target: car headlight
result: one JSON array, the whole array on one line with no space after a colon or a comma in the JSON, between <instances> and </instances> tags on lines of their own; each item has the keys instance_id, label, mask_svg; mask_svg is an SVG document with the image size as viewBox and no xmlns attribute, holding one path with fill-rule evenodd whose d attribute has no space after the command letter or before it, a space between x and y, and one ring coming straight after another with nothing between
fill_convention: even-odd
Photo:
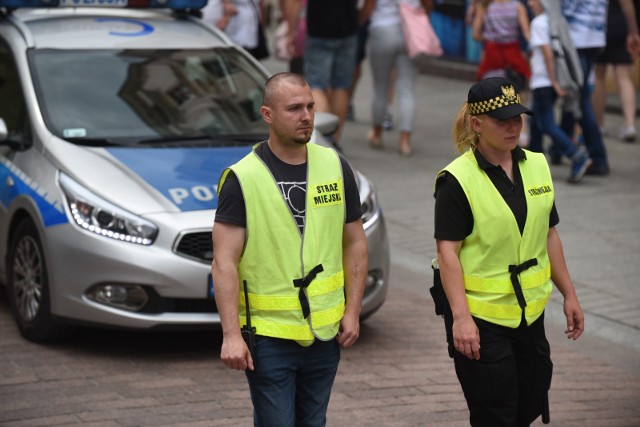
<instances>
[{"instance_id":1,"label":"car headlight","mask_svg":"<svg viewBox=\"0 0 640 427\"><path fill-rule=\"evenodd\" d=\"M124 210L94 194L65 174L60 173L59 182L64 192L74 222L79 226L93 233L114 239L144 245L151 245L154 241L158 232L157 226L151 222Z\"/></svg>"},{"instance_id":2,"label":"car headlight","mask_svg":"<svg viewBox=\"0 0 640 427\"><path fill-rule=\"evenodd\" d=\"M354 170L360 196L361 203L362 219L364 224L374 220L378 217L380 208L374 186L360 171Z\"/></svg>"},{"instance_id":3,"label":"car headlight","mask_svg":"<svg viewBox=\"0 0 640 427\"><path fill-rule=\"evenodd\" d=\"M374 191L370 191L365 199L361 204L362 218L364 224L370 221L377 215L378 209L377 197Z\"/></svg>"}]
</instances>

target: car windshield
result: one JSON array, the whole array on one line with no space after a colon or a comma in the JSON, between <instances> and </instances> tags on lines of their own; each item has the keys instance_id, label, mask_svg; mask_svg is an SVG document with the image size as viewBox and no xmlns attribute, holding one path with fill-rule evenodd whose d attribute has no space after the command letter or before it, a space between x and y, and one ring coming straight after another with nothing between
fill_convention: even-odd
<instances>
[{"instance_id":1,"label":"car windshield","mask_svg":"<svg viewBox=\"0 0 640 427\"><path fill-rule=\"evenodd\" d=\"M265 75L236 48L200 50L66 50L48 49L32 50L29 56L38 98L46 124L53 134L75 143L95 146L153 144L227 145L250 144L265 137L267 130L260 113Z\"/></svg>"}]
</instances>

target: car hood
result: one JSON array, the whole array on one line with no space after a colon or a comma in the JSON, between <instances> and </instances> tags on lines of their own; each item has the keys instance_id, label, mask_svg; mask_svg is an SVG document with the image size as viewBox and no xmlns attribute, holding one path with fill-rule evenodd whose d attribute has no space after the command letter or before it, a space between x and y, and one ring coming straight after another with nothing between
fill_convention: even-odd
<instances>
[{"instance_id":1,"label":"car hood","mask_svg":"<svg viewBox=\"0 0 640 427\"><path fill-rule=\"evenodd\" d=\"M163 198L180 211L208 210L217 208L217 188L218 180L223 170L240 160L251 151L251 146L244 147L202 148L108 148L104 149L116 164L127 172L125 175L139 182L140 186L133 186L128 188L151 188L155 190L156 196ZM146 209L140 207L140 211L149 211ZM110 199L119 204L113 197Z\"/></svg>"}]
</instances>

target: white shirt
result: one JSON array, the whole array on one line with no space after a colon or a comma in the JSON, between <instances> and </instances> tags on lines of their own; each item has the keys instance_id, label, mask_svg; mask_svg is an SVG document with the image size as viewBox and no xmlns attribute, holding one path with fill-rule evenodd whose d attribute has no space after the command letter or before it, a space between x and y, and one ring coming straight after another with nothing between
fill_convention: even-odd
<instances>
[{"instance_id":1,"label":"white shirt","mask_svg":"<svg viewBox=\"0 0 640 427\"><path fill-rule=\"evenodd\" d=\"M398 0L377 0L370 19L370 28L380 27L394 25L399 25L401 21L399 10Z\"/></svg>"},{"instance_id":2,"label":"white shirt","mask_svg":"<svg viewBox=\"0 0 640 427\"><path fill-rule=\"evenodd\" d=\"M545 12L537 16L531 21L530 30L530 36L529 45L532 51L530 62L532 74L529 81L529 85L531 90L539 88L553 86L549 77L544 59L544 55L541 46L547 45L551 48L551 41L549 25L549 21Z\"/></svg>"},{"instance_id":3,"label":"white shirt","mask_svg":"<svg viewBox=\"0 0 640 427\"><path fill-rule=\"evenodd\" d=\"M255 48L258 44L258 16L259 0L231 0L238 13L230 19L227 26L224 30L225 34L237 44L245 48ZM203 16L203 20L214 26L223 17L223 9L222 0L209 0L206 5L202 10Z\"/></svg>"},{"instance_id":4,"label":"white shirt","mask_svg":"<svg viewBox=\"0 0 640 427\"><path fill-rule=\"evenodd\" d=\"M605 47L606 43L606 24L609 0L562 0L562 7L563 13L569 25L569 29L573 43L577 49Z\"/></svg>"}]
</instances>

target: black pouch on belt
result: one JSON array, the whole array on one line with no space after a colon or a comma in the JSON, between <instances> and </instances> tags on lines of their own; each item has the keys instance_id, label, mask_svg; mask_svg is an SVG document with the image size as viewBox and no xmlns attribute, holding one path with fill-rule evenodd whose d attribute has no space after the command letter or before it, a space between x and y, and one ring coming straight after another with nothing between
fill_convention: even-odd
<instances>
[{"instance_id":1,"label":"black pouch on belt","mask_svg":"<svg viewBox=\"0 0 640 427\"><path fill-rule=\"evenodd\" d=\"M434 302L435 306L435 313L440 316L444 316L445 312L448 302L443 288L437 259L432 259L433 280L433 284L430 288L429 291Z\"/></svg>"}]
</instances>

